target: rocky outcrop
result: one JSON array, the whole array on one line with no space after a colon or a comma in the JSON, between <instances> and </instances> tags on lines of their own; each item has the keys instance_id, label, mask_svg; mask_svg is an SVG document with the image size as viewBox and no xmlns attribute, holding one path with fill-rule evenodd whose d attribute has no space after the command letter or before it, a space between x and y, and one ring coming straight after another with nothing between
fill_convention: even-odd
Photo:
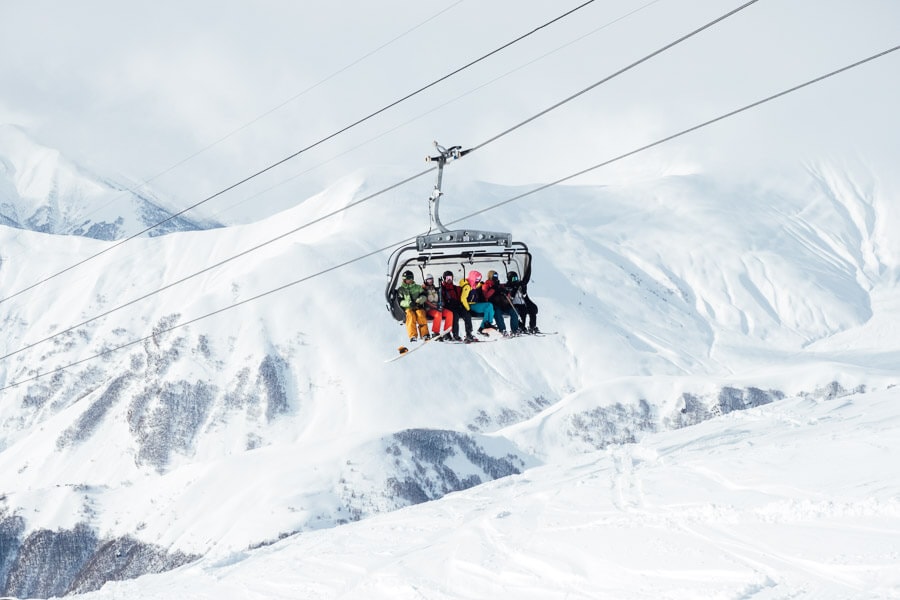
<instances>
[{"instance_id":1,"label":"rocky outcrop","mask_svg":"<svg viewBox=\"0 0 900 600\"><path fill-rule=\"evenodd\" d=\"M420 429L410 429L393 435L394 443L387 448L388 454L392 455L396 475L389 478L387 482L388 494L411 504L416 504L439 498L448 493L469 488L487 481L521 473L525 465L523 458L511 453L499 457L493 455L480 446L473 437L453 431Z\"/></svg>"},{"instance_id":2,"label":"rocky outcrop","mask_svg":"<svg viewBox=\"0 0 900 600\"><path fill-rule=\"evenodd\" d=\"M52 531L44 529L34 531L24 537L25 523L20 516L11 516L0 521L0 589L4 595L26 598L48 598L97 590L107 581L130 579L144 574L163 572L200 558L179 552L169 553L163 548L127 537L105 540L99 538L96 531L86 524L79 524L72 529Z\"/></svg>"}]
</instances>

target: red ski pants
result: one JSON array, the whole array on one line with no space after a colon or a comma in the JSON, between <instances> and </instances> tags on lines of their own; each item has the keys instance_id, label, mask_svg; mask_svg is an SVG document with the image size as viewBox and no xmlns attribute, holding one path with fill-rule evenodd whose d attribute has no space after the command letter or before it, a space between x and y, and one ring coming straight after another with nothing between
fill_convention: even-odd
<instances>
[{"instance_id":1,"label":"red ski pants","mask_svg":"<svg viewBox=\"0 0 900 600\"><path fill-rule=\"evenodd\" d=\"M444 307L442 310L430 309L427 312L428 316L432 317L433 321L432 330L433 333L439 333L442 331L450 330L453 324L454 315L452 311Z\"/></svg>"}]
</instances>

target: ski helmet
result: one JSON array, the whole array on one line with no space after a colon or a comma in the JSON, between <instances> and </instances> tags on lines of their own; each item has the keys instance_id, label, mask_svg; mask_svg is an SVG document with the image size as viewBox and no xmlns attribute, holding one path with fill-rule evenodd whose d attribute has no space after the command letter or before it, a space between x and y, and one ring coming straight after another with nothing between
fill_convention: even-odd
<instances>
[{"instance_id":1,"label":"ski helmet","mask_svg":"<svg viewBox=\"0 0 900 600\"><path fill-rule=\"evenodd\" d=\"M453 274L452 271L448 271L450 270L446 271L442 274L442 278L445 279L449 276L451 278L451 282L453 278Z\"/></svg>"},{"instance_id":2,"label":"ski helmet","mask_svg":"<svg viewBox=\"0 0 900 600\"><path fill-rule=\"evenodd\" d=\"M469 284L473 287L482 280L482 275L479 271L473 270L468 273L467 280Z\"/></svg>"},{"instance_id":3,"label":"ski helmet","mask_svg":"<svg viewBox=\"0 0 900 600\"><path fill-rule=\"evenodd\" d=\"M431 280L432 282L434 279L433 275L429 273L430 274L426 274L425 279L425 281Z\"/></svg>"},{"instance_id":4,"label":"ski helmet","mask_svg":"<svg viewBox=\"0 0 900 600\"><path fill-rule=\"evenodd\" d=\"M508 274L508 281L512 282L516 282L519 278L517 272L511 270Z\"/></svg>"},{"instance_id":5,"label":"ski helmet","mask_svg":"<svg viewBox=\"0 0 900 600\"><path fill-rule=\"evenodd\" d=\"M403 272L403 279L406 280L413 280L414 278L413 272L409 270Z\"/></svg>"}]
</instances>

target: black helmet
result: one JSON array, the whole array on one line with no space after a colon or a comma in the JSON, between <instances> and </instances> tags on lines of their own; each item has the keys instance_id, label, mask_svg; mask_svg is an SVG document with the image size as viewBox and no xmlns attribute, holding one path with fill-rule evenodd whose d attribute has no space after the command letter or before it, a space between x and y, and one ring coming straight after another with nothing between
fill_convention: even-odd
<instances>
[{"instance_id":1,"label":"black helmet","mask_svg":"<svg viewBox=\"0 0 900 600\"><path fill-rule=\"evenodd\" d=\"M445 277L450 276L452 279L453 275L452 271L446 270L442 275L442 277Z\"/></svg>"},{"instance_id":2,"label":"black helmet","mask_svg":"<svg viewBox=\"0 0 900 600\"><path fill-rule=\"evenodd\" d=\"M403 279L406 280L413 280L414 278L413 272L409 270L403 272Z\"/></svg>"},{"instance_id":3,"label":"black helmet","mask_svg":"<svg viewBox=\"0 0 900 600\"><path fill-rule=\"evenodd\" d=\"M516 271L511 271L509 272L508 273L508 281L513 282L519 281L519 277Z\"/></svg>"}]
</instances>

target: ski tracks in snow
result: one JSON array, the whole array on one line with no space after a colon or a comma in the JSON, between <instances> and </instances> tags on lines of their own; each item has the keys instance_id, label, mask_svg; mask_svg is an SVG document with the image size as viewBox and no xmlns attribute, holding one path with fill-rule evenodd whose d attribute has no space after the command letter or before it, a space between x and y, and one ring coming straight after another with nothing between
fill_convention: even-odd
<instances>
[{"instance_id":1,"label":"ski tracks in snow","mask_svg":"<svg viewBox=\"0 0 900 600\"><path fill-rule=\"evenodd\" d=\"M611 448L610 455L614 468L611 478L611 495L613 503L619 510L624 511L643 508L645 503L640 474L640 466L644 461L634 455L640 446L627 445Z\"/></svg>"}]
</instances>

